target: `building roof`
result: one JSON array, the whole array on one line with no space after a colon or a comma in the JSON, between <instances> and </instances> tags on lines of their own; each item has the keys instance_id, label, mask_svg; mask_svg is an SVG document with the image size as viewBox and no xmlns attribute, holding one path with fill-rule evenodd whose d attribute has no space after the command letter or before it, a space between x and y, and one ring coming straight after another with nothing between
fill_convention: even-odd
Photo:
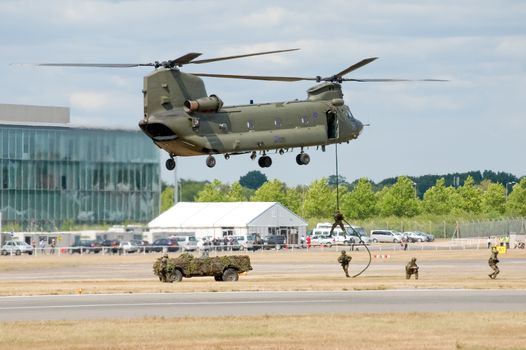
<instances>
[{"instance_id":1,"label":"building roof","mask_svg":"<svg viewBox=\"0 0 526 350\"><path fill-rule=\"evenodd\" d=\"M286 211L289 215L294 217L299 224L306 226L306 222L277 202L179 202L156 218L147 225L151 228L201 228L224 227L240 227L247 226L270 209L274 207L279 210Z\"/></svg>"}]
</instances>

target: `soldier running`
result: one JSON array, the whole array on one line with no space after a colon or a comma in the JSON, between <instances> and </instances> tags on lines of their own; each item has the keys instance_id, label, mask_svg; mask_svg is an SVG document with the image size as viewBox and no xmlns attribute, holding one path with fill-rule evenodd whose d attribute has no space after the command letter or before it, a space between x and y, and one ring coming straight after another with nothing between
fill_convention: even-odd
<instances>
[{"instance_id":1,"label":"soldier running","mask_svg":"<svg viewBox=\"0 0 526 350\"><path fill-rule=\"evenodd\" d=\"M350 277L349 273L348 272L348 268L349 264L352 259L353 258L349 255L346 255L346 251L342 249L341 254L338 258L338 262L342 267L345 273L346 277Z\"/></svg>"},{"instance_id":2,"label":"soldier running","mask_svg":"<svg viewBox=\"0 0 526 350\"><path fill-rule=\"evenodd\" d=\"M406 272L406 279L410 279L411 275L415 274L415 279L418 280L418 272L419 268L416 263L416 259L417 258L413 257L410 262L407 263L405 268Z\"/></svg>"},{"instance_id":3,"label":"soldier running","mask_svg":"<svg viewBox=\"0 0 526 350\"><path fill-rule=\"evenodd\" d=\"M332 226L330 232L331 237L332 235L334 230L338 225L342 230L342 234L343 232L344 237L346 237L346 231L343 223L344 217L342 213L338 210L337 209L334 215L334 220L335 220Z\"/></svg>"},{"instance_id":4,"label":"soldier running","mask_svg":"<svg viewBox=\"0 0 526 350\"><path fill-rule=\"evenodd\" d=\"M162 282L167 282L168 264L168 254L166 253L165 252L160 260L159 271L159 278L161 281Z\"/></svg>"},{"instance_id":5,"label":"soldier running","mask_svg":"<svg viewBox=\"0 0 526 350\"><path fill-rule=\"evenodd\" d=\"M500 272L499 267L498 269L497 263L499 263L498 255L498 251L496 247L492 247L492 253L488 261L488 265L492 268L493 272L488 276L492 279L495 279Z\"/></svg>"}]
</instances>

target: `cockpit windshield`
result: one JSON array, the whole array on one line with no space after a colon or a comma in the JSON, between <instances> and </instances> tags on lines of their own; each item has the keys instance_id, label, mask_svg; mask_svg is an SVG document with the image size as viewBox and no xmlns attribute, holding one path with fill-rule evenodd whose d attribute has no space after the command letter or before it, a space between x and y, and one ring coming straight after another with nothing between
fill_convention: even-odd
<instances>
[{"instance_id":1,"label":"cockpit windshield","mask_svg":"<svg viewBox=\"0 0 526 350\"><path fill-rule=\"evenodd\" d=\"M354 119L354 117L348 106L345 105L341 108L343 108L343 112L345 116L346 115L348 119Z\"/></svg>"}]
</instances>

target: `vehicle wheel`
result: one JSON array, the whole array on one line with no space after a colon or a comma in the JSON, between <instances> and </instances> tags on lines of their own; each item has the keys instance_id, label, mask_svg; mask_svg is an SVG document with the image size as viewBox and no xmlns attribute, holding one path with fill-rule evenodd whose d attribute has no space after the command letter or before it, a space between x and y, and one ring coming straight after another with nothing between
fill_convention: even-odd
<instances>
[{"instance_id":1,"label":"vehicle wheel","mask_svg":"<svg viewBox=\"0 0 526 350\"><path fill-rule=\"evenodd\" d=\"M29 250L28 255L32 255L33 253L34 252L30 251Z\"/></svg>"},{"instance_id":2,"label":"vehicle wheel","mask_svg":"<svg viewBox=\"0 0 526 350\"><path fill-rule=\"evenodd\" d=\"M239 277L239 275L237 271L235 269L231 268L227 268L223 273L222 278L223 281L238 281Z\"/></svg>"},{"instance_id":3,"label":"vehicle wheel","mask_svg":"<svg viewBox=\"0 0 526 350\"><path fill-rule=\"evenodd\" d=\"M182 272L178 269L176 269L173 273L171 277L171 282L181 282L183 277Z\"/></svg>"},{"instance_id":4,"label":"vehicle wheel","mask_svg":"<svg viewBox=\"0 0 526 350\"><path fill-rule=\"evenodd\" d=\"M332 244L331 243L327 243L326 246L327 248L331 248L332 246Z\"/></svg>"},{"instance_id":5,"label":"vehicle wheel","mask_svg":"<svg viewBox=\"0 0 526 350\"><path fill-rule=\"evenodd\" d=\"M299 159L302 165L306 165L309 164L310 160L310 156L306 153L301 153Z\"/></svg>"},{"instance_id":6,"label":"vehicle wheel","mask_svg":"<svg viewBox=\"0 0 526 350\"><path fill-rule=\"evenodd\" d=\"M302 163L300 159L301 154L298 154L296 157L296 162L298 165L302 165Z\"/></svg>"},{"instance_id":7,"label":"vehicle wheel","mask_svg":"<svg viewBox=\"0 0 526 350\"><path fill-rule=\"evenodd\" d=\"M424 241L420 238L419 237L417 241L421 243L422 242Z\"/></svg>"},{"instance_id":8,"label":"vehicle wheel","mask_svg":"<svg viewBox=\"0 0 526 350\"><path fill-rule=\"evenodd\" d=\"M0 255L5 256L3 255L7 255L7 251L3 250L0 252Z\"/></svg>"},{"instance_id":9,"label":"vehicle wheel","mask_svg":"<svg viewBox=\"0 0 526 350\"><path fill-rule=\"evenodd\" d=\"M378 240L377 239L373 239L372 242L374 243L378 243Z\"/></svg>"},{"instance_id":10,"label":"vehicle wheel","mask_svg":"<svg viewBox=\"0 0 526 350\"><path fill-rule=\"evenodd\" d=\"M213 168L216 164L216 159L211 155L209 155L206 160L206 164L209 168Z\"/></svg>"},{"instance_id":11,"label":"vehicle wheel","mask_svg":"<svg viewBox=\"0 0 526 350\"><path fill-rule=\"evenodd\" d=\"M176 165L176 163L174 159L172 158L170 158L166 160L165 165L167 170L171 170L175 169Z\"/></svg>"},{"instance_id":12,"label":"vehicle wheel","mask_svg":"<svg viewBox=\"0 0 526 350\"><path fill-rule=\"evenodd\" d=\"M396 239L393 239L393 243L398 243L400 242Z\"/></svg>"},{"instance_id":13,"label":"vehicle wheel","mask_svg":"<svg viewBox=\"0 0 526 350\"><path fill-rule=\"evenodd\" d=\"M222 276L223 275L215 275L214 278L215 281L223 281Z\"/></svg>"},{"instance_id":14,"label":"vehicle wheel","mask_svg":"<svg viewBox=\"0 0 526 350\"><path fill-rule=\"evenodd\" d=\"M19 255L17 256L21 255L21 251L20 250L16 250L15 255Z\"/></svg>"},{"instance_id":15,"label":"vehicle wheel","mask_svg":"<svg viewBox=\"0 0 526 350\"><path fill-rule=\"evenodd\" d=\"M278 244L276 244L275 247L276 250L280 250L281 248L282 247Z\"/></svg>"}]
</instances>

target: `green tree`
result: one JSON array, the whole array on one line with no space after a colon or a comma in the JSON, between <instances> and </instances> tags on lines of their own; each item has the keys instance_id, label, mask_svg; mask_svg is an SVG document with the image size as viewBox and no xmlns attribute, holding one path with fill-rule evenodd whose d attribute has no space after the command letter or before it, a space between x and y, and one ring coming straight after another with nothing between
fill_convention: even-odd
<instances>
[{"instance_id":1,"label":"green tree","mask_svg":"<svg viewBox=\"0 0 526 350\"><path fill-rule=\"evenodd\" d=\"M288 188L287 190L285 203L283 203L288 209L300 216L304 216L303 207L305 195L307 188L301 185L294 188Z\"/></svg>"},{"instance_id":2,"label":"green tree","mask_svg":"<svg viewBox=\"0 0 526 350\"><path fill-rule=\"evenodd\" d=\"M256 171L252 171L248 172L245 176L240 177L239 183L244 187L255 190L259 189L264 183L268 181L268 180L265 174L264 174L259 171L255 170Z\"/></svg>"},{"instance_id":3,"label":"green tree","mask_svg":"<svg viewBox=\"0 0 526 350\"><path fill-rule=\"evenodd\" d=\"M226 200L230 202L240 202L247 201L249 196L248 195L248 190L242 186L239 182L234 182L230 187L229 191L226 194Z\"/></svg>"},{"instance_id":4,"label":"green tree","mask_svg":"<svg viewBox=\"0 0 526 350\"><path fill-rule=\"evenodd\" d=\"M305 214L304 215L309 218L332 218L336 207L335 197L328 184L327 178L322 178L311 183L305 194L304 210Z\"/></svg>"},{"instance_id":5,"label":"green tree","mask_svg":"<svg viewBox=\"0 0 526 350\"><path fill-rule=\"evenodd\" d=\"M259 189L257 189L251 199L251 201L258 202L256 201L263 202L278 202L284 204L286 201L286 195L287 189L285 184L276 179L268 181L262 185Z\"/></svg>"},{"instance_id":6,"label":"green tree","mask_svg":"<svg viewBox=\"0 0 526 350\"><path fill-rule=\"evenodd\" d=\"M518 183L513 186L513 190L508 196L506 205L507 211L510 215L526 216L526 177L523 177Z\"/></svg>"},{"instance_id":7,"label":"green tree","mask_svg":"<svg viewBox=\"0 0 526 350\"><path fill-rule=\"evenodd\" d=\"M439 178L441 179L436 180L436 184L428 189L425 193L423 199L422 204L422 208L425 213L436 215L446 215L450 213L451 209L450 197L451 191L446 188L444 178Z\"/></svg>"},{"instance_id":8,"label":"green tree","mask_svg":"<svg viewBox=\"0 0 526 350\"><path fill-rule=\"evenodd\" d=\"M197 194L209 183L206 181L197 181L193 180L179 179L179 191L180 189L179 197L181 201L186 202L191 202L196 200Z\"/></svg>"},{"instance_id":9,"label":"green tree","mask_svg":"<svg viewBox=\"0 0 526 350\"><path fill-rule=\"evenodd\" d=\"M393 186L385 187L377 194L378 198L377 207L381 215L386 216L408 217L412 217L418 214L419 210L419 201L416 195L413 183L407 176L401 176Z\"/></svg>"},{"instance_id":10,"label":"green tree","mask_svg":"<svg viewBox=\"0 0 526 350\"><path fill-rule=\"evenodd\" d=\"M485 185L486 189L482 195L482 212L489 214L503 214L506 209L506 199L505 190L503 185L499 183L492 183L488 181L490 184ZM485 182L486 180L482 181Z\"/></svg>"},{"instance_id":11,"label":"green tree","mask_svg":"<svg viewBox=\"0 0 526 350\"><path fill-rule=\"evenodd\" d=\"M357 219L361 220L373 217L376 213L376 205L377 199L373 190L372 183L366 178L361 178L355 185L354 189L350 192L345 193L342 197L341 206L341 210L345 217L351 219Z\"/></svg>"},{"instance_id":12,"label":"green tree","mask_svg":"<svg viewBox=\"0 0 526 350\"><path fill-rule=\"evenodd\" d=\"M227 196L228 186L223 185L219 180L215 179L210 183L204 186L204 188L197 194L196 201L199 202L223 202L227 200Z\"/></svg>"},{"instance_id":13,"label":"green tree","mask_svg":"<svg viewBox=\"0 0 526 350\"><path fill-rule=\"evenodd\" d=\"M466 213L476 214L481 212L482 192L479 188L475 186L475 182L472 176L468 176L468 177L462 186L457 189L458 197L454 199L456 199L455 207Z\"/></svg>"},{"instance_id":14,"label":"green tree","mask_svg":"<svg viewBox=\"0 0 526 350\"><path fill-rule=\"evenodd\" d=\"M161 213L167 210L173 206L174 204L174 189L172 186L168 186L166 187L165 187L161 194L161 207L160 209Z\"/></svg>"}]
</instances>

